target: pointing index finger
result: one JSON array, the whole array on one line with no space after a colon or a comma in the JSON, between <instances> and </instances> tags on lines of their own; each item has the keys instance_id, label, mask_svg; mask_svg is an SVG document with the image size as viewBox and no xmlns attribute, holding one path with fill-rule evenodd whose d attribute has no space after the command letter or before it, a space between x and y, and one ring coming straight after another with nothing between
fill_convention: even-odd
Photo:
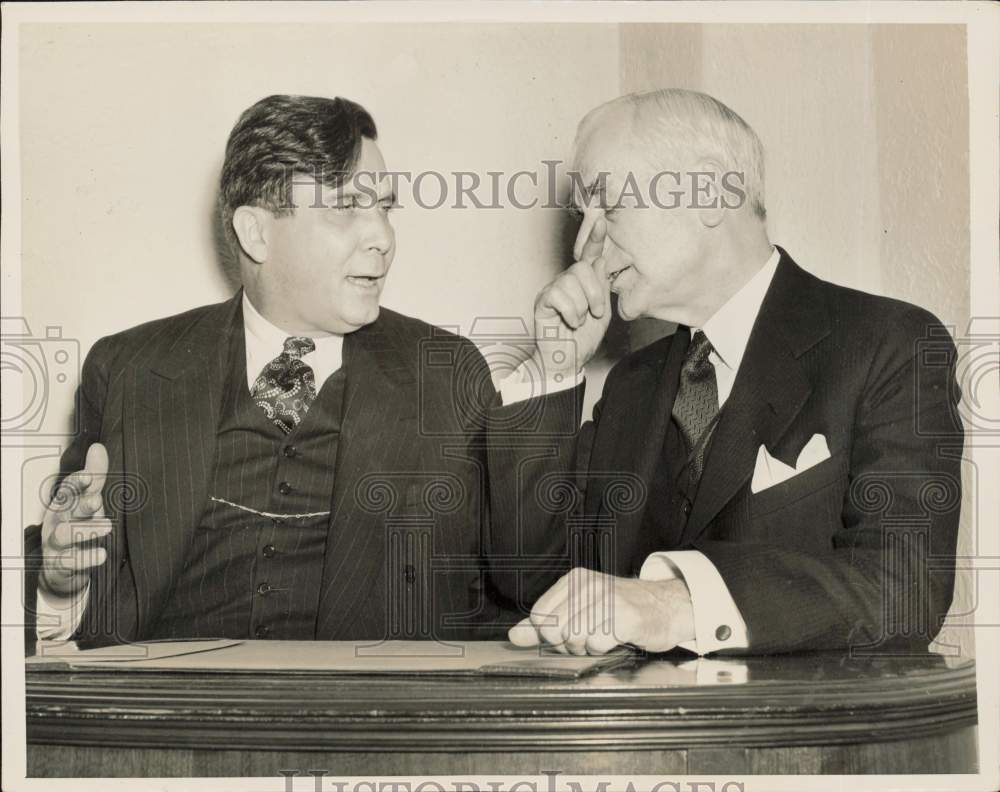
<instances>
[{"instance_id":1,"label":"pointing index finger","mask_svg":"<svg viewBox=\"0 0 1000 792\"><path fill-rule=\"evenodd\" d=\"M585 214L577 235L574 246L574 260L579 261L599 255L603 251L604 239L606 232L606 223L602 211L589 211Z\"/></svg>"},{"instance_id":2,"label":"pointing index finger","mask_svg":"<svg viewBox=\"0 0 1000 792\"><path fill-rule=\"evenodd\" d=\"M605 219L599 216L592 226L582 250L580 260L593 260L603 253L607 227Z\"/></svg>"}]
</instances>

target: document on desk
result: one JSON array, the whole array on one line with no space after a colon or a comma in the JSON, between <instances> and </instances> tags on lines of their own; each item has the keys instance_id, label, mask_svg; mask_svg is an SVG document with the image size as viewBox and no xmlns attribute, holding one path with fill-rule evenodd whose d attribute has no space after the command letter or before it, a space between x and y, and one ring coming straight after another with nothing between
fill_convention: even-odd
<instances>
[{"instance_id":1,"label":"document on desk","mask_svg":"<svg viewBox=\"0 0 1000 792\"><path fill-rule=\"evenodd\" d=\"M310 641L227 641L152 642L63 653L57 659L70 668L109 669L206 673L334 673L358 675L499 675L573 679L629 661L635 655L625 648L602 656L574 656L538 648L518 648L507 642L362 641L342 642ZM40 661L50 666L56 659L50 656Z\"/></svg>"},{"instance_id":2,"label":"document on desk","mask_svg":"<svg viewBox=\"0 0 1000 792\"><path fill-rule=\"evenodd\" d=\"M74 641L39 641L36 647L37 655L27 659L30 664L49 664L54 662L80 666L132 663L143 661L152 661L216 650L241 643L239 640L222 639L196 640L154 641L112 645L89 649L81 649Z\"/></svg>"}]
</instances>

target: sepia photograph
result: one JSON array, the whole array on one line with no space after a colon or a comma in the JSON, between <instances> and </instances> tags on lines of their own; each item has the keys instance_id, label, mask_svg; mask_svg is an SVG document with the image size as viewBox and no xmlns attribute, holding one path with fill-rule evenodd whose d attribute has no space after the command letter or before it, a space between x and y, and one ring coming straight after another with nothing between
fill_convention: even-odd
<instances>
[{"instance_id":1,"label":"sepia photograph","mask_svg":"<svg viewBox=\"0 0 1000 792\"><path fill-rule=\"evenodd\" d=\"M201 789L288 792L745 792L814 789L996 790L1000 785L1000 519L1000 96L1000 12L990 3L431 3L4 3L2 7L2 606L3 790Z\"/></svg>"}]
</instances>

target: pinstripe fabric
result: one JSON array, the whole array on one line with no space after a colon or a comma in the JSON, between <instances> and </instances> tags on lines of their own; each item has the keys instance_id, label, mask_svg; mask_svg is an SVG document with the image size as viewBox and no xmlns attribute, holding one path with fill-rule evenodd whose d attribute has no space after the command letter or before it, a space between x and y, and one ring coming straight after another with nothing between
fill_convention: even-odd
<instances>
[{"instance_id":1,"label":"pinstripe fabric","mask_svg":"<svg viewBox=\"0 0 1000 792\"><path fill-rule=\"evenodd\" d=\"M234 333L209 500L189 548L183 569L153 631L153 638L198 637L313 639L322 566L329 525L329 514L341 420L344 374L343 369L330 376L301 422L288 435L267 417L247 390L244 335ZM271 518L248 510L284 516Z\"/></svg>"},{"instance_id":2,"label":"pinstripe fabric","mask_svg":"<svg viewBox=\"0 0 1000 792\"><path fill-rule=\"evenodd\" d=\"M389 569L388 542L394 523L405 535L406 523L399 518L421 515L424 510L406 499L412 475L423 468L440 475L454 469L440 451L440 441L419 438L417 423L418 387L418 351L411 339L401 338L393 324L375 323L345 337L344 353L347 378L337 486L339 496L334 498L333 530L326 554L316 637L329 640L343 635L382 638L388 635L390 576L406 575L405 569ZM475 521L462 527L446 519L436 522L436 539L444 549L463 550L474 558L480 555L478 499L475 489L462 512ZM478 575L473 564L456 577L433 576L429 569L420 570L424 585L437 585L447 615L469 610L468 591L455 590L455 583L468 587ZM358 486L369 473L386 482L396 498L393 508L374 514ZM402 567L418 567L419 561L411 557Z\"/></svg>"},{"instance_id":3,"label":"pinstripe fabric","mask_svg":"<svg viewBox=\"0 0 1000 792\"><path fill-rule=\"evenodd\" d=\"M518 614L505 613L502 605L518 595L505 579L492 576L484 555L491 540L487 493L497 472L487 464L485 419L496 399L485 361L471 342L383 308L378 321L345 337L344 412L333 485L332 512L323 559L315 635L319 639L446 638L500 638ZM139 506L115 513L105 489L106 507L114 514L115 528L105 544L109 560L92 574L89 603L76 639L101 643L143 639L150 635L183 571L212 483L231 338L242 336L241 293L233 299L142 325L96 342L85 362L81 381L80 432L60 461L63 475L81 468L89 444L99 441L107 445L112 473L139 483ZM425 341L451 349L455 365L426 367L422 358ZM392 497L373 501L373 476ZM418 620L393 620L393 614L416 612Z\"/></svg>"}]
</instances>

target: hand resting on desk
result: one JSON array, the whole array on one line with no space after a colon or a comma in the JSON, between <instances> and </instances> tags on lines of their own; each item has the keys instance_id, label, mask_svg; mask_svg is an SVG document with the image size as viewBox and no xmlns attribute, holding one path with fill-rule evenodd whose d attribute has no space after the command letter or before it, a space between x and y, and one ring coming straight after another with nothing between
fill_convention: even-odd
<instances>
[{"instance_id":1,"label":"hand resting on desk","mask_svg":"<svg viewBox=\"0 0 1000 792\"><path fill-rule=\"evenodd\" d=\"M563 576L535 603L530 616L510 629L509 638L516 645L522 647L547 644L561 652L576 654L603 654L623 643L653 652L663 652L695 637L694 617L690 594L684 581L678 578L654 581L618 577L583 568L575 568Z\"/></svg>"}]
</instances>

